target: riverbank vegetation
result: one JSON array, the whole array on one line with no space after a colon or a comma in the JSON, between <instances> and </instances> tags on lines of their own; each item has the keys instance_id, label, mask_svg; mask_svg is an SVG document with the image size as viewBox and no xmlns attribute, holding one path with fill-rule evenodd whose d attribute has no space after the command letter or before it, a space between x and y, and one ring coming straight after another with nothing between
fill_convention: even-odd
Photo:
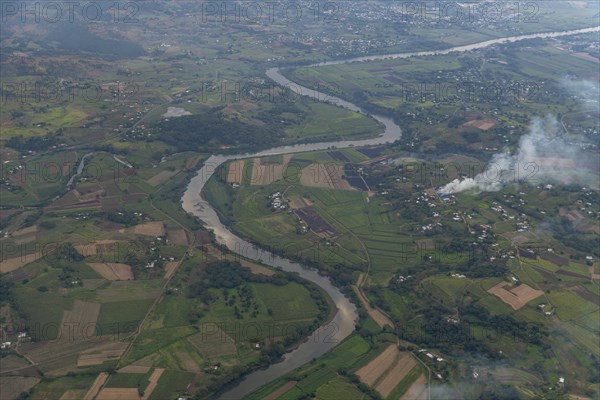
<instances>
[{"instance_id":1,"label":"riverbank vegetation","mask_svg":"<svg viewBox=\"0 0 600 400\"><path fill-rule=\"evenodd\" d=\"M597 307L592 293L596 285L587 271L586 257L596 258L593 246L572 246L568 235L548 236L549 229L563 230L565 211L579 207L576 199L587 199L589 213L579 224L591 223L599 209L595 192L581 187L554 185L551 189L522 183L495 192L439 197L435 189L451 181L457 165L475 164L476 159L450 157L436 162L412 158L401 150L349 149L370 154L373 158L360 164L338 161L345 150L295 154L286 167L293 173L267 184L248 181L235 188L219 178L227 175L230 164L214 176L205 189L205 195L215 206L235 231L259 245L300 260L325 272L349 294L356 285L361 286L370 306L383 312L392 322L402 350L408 351L430 369L432 389L452 382L474 398L505 391L504 381L495 379L496 374L505 374L518 384L519 396L541 391L561 376L565 379L594 382L595 375L587 374L598 361L598 348L574 332L572 326L583 324L588 335L595 335L591 316ZM314 373L302 374L302 368L255 393L258 397L285 387L294 398L317 395L332 385L340 390L349 384L359 391L354 398L370 394L378 383L361 386L341 371L325 374L315 361ZM378 327L367 308L362 308L357 334L363 337L387 337L391 328ZM316 187L313 161L329 167L330 174L321 178L333 184L335 166L341 163L346 174L338 177L335 186L347 189ZM597 232L579 233L580 245L598 240ZM578 305L567 314L560 310L566 296ZM346 186L357 166L361 168L361 183ZM260 159L245 163L249 176L264 163ZM565 362L578 371L577 376L555 366L557 362ZM557 322L564 326L560 342L551 334ZM272 197L278 193L285 208L273 207ZM318 377L319 381L312 386L300 383ZM398 393L406 393L410 385L399 385ZM554 383L552 391L568 390ZM574 349L569 357L567 348Z\"/></svg>"},{"instance_id":2,"label":"riverbank vegetation","mask_svg":"<svg viewBox=\"0 0 600 400\"><path fill-rule=\"evenodd\" d=\"M211 233L181 208L181 197L191 177L210 156L301 143L373 138L383 131L375 119L328 103L327 95L311 100L300 95L295 87L281 88L264 74L269 67L291 67L290 75L312 90L335 93L369 110L392 116L403 129L403 142L383 147L346 149L242 161L247 174L210 180L206 194L226 223L256 243L322 271L358 305L360 318L356 331L331 352L250 395L258 399L280 390L284 398L398 398L431 384L431 389L448 390L448 397L523 397L598 396L598 336L597 192L574 185L549 188L521 184L493 194L457 196L451 205L424 191L460 175L437 177L438 163L483 163L505 146L514 149L532 114L556 113L565 130L588 137L597 132L597 114L578 109L582 87L560 90L560 79L597 81L597 48L591 35L499 46L469 54L312 68L295 68L317 62L370 54L437 49L526 32L578 28L597 24L597 2L546 2L536 24L510 17L492 21L432 21L414 14L409 20L396 3L339 2L340 10L299 2L304 12L300 22L281 15L261 22L205 19L206 4L186 2L141 2L133 8L105 10L100 23L82 23L77 6L73 23L50 23L51 15L6 15L0 28L2 81L0 156L0 369L4 396L37 399L135 397L158 399L213 395L251 369L274 362L291 346L332 315L335 308L325 294L296 276L253 263L216 247ZM508 89L510 102L488 102L490 92L468 101L431 99L428 87L414 92L409 85L457 81ZM379 371L371 363L388 350L394 357ZM90 153L81 173L76 166ZM400 157L399 164L388 164L388 158Z\"/></svg>"}]
</instances>

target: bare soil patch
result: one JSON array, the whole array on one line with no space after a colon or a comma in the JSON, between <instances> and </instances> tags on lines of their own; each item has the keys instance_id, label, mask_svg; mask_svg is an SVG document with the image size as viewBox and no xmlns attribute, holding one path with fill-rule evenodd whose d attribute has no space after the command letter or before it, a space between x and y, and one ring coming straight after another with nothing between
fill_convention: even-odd
<instances>
[{"instance_id":1,"label":"bare soil patch","mask_svg":"<svg viewBox=\"0 0 600 400\"><path fill-rule=\"evenodd\" d=\"M401 353L399 358L394 366L390 369L382 380L377 384L376 389L385 399L393 390L415 366L417 362L410 353Z\"/></svg>"},{"instance_id":2,"label":"bare soil patch","mask_svg":"<svg viewBox=\"0 0 600 400\"><path fill-rule=\"evenodd\" d=\"M100 390L102 386L107 380L109 376L106 372L101 372L96 379L84 397L84 400L93 400L96 396Z\"/></svg>"},{"instance_id":3,"label":"bare soil patch","mask_svg":"<svg viewBox=\"0 0 600 400\"><path fill-rule=\"evenodd\" d=\"M187 353L183 352L176 352L175 355L179 361L179 365L183 370L196 373L201 373L202 369L200 365Z\"/></svg>"},{"instance_id":4,"label":"bare soil patch","mask_svg":"<svg viewBox=\"0 0 600 400\"><path fill-rule=\"evenodd\" d=\"M466 122L467 123L462 124L462 126L467 127L473 127L486 131L492 128L496 125L496 121L492 119L485 118L483 119L477 119Z\"/></svg>"},{"instance_id":5,"label":"bare soil patch","mask_svg":"<svg viewBox=\"0 0 600 400\"><path fill-rule=\"evenodd\" d=\"M172 229L168 229L167 236L168 239L170 244L177 245L188 245L188 240L187 235L184 229L178 228L174 228Z\"/></svg>"},{"instance_id":6,"label":"bare soil patch","mask_svg":"<svg viewBox=\"0 0 600 400\"><path fill-rule=\"evenodd\" d=\"M112 251L113 247L112 245L118 241L116 240L101 240L88 244L76 245L74 246L78 253L85 257L96 256L105 252Z\"/></svg>"},{"instance_id":7,"label":"bare soil patch","mask_svg":"<svg viewBox=\"0 0 600 400\"><path fill-rule=\"evenodd\" d=\"M422 374L410 387L407 391L401 398L401 400L428 400L427 382L427 378Z\"/></svg>"},{"instance_id":8,"label":"bare soil patch","mask_svg":"<svg viewBox=\"0 0 600 400\"><path fill-rule=\"evenodd\" d=\"M130 266L126 264L118 263L87 263L92 269L103 277L108 280L114 281L125 280L133 280L134 278L132 270Z\"/></svg>"},{"instance_id":9,"label":"bare soil patch","mask_svg":"<svg viewBox=\"0 0 600 400\"><path fill-rule=\"evenodd\" d=\"M144 391L144 394L142 398L143 400L147 400L150 396L156 387L159 379L163 372L164 372L164 368L156 368L153 372L149 378L149 384Z\"/></svg>"},{"instance_id":10,"label":"bare soil patch","mask_svg":"<svg viewBox=\"0 0 600 400\"><path fill-rule=\"evenodd\" d=\"M108 388L104 387L100 392L94 400L135 400L139 399L139 394L137 388Z\"/></svg>"},{"instance_id":11,"label":"bare soil patch","mask_svg":"<svg viewBox=\"0 0 600 400\"><path fill-rule=\"evenodd\" d=\"M292 157L292 155L283 155L283 163L268 163L266 158L257 158L253 159L251 179L251 185L267 185L276 181L284 179L284 174L288 164Z\"/></svg>"},{"instance_id":12,"label":"bare soil patch","mask_svg":"<svg viewBox=\"0 0 600 400\"><path fill-rule=\"evenodd\" d=\"M172 171L166 170L167 171L162 171L147 180L147 183L154 187L158 186L167 181L181 171L177 169Z\"/></svg>"},{"instance_id":13,"label":"bare soil patch","mask_svg":"<svg viewBox=\"0 0 600 400\"><path fill-rule=\"evenodd\" d=\"M230 184L235 183L241 183L242 181L244 170L245 160L234 160L229 165L228 172L226 178L226 182Z\"/></svg>"},{"instance_id":14,"label":"bare soil patch","mask_svg":"<svg viewBox=\"0 0 600 400\"><path fill-rule=\"evenodd\" d=\"M292 196L288 198L290 202L290 207L293 209L298 209L303 208L309 206L313 204L310 200L303 197L296 196Z\"/></svg>"},{"instance_id":15,"label":"bare soil patch","mask_svg":"<svg viewBox=\"0 0 600 400\"><path fill-rule=\"evenodd\" d=\"M164 279L169 279L173 274L179 262L177 261L166 262L164 269L165 269Z\"/></svg>"},{"instance_id":16,"label":"bare soil patch","mask_svg":"<svg viewBox=\"0 0 600 400\"><path fill-rule=\"evenodd\" d=\"M371 386L393 365L399 353L397 346L392 344L390 345L378 356L356 372L356 374L359 378L361 382Z\"/></svg>"},{"instance_id":17,"label":"bare soil patch","mask_svg":"<svg viewBox=\"0 0 600 400\"><path fill-rule=\"evenodd\" d=\"M7 259L3 259L0 262L0 273L4 274L18 269L43 257L44 254L40 251L29 254L24 254L18 257L11 258Z\"/></svg>"},{"instance_id":18,"label":"bare soil patch","mask_svg":"<svg viewBox=\"0 0 600 400\"><path fill-rule=\"evenodd\" d=\"M524 304L538 297L543 295L543 291L535 289L525 284L522 284L510 290L514 294L518 297L520 301Z\"/></svg>"},{"instance_id":19,"label":"bare soil patch","mask_svg":"<svg viewBox=\"0 0 600 400\"><path fill-rule=\"evenodd\" d=\"M538 297L543 295L543 291L534 289L526 284L522 284L508 290L504 287L512 285L506 282L501 282L488 290L488 293L494 294L507 304L511 306L515 311L525 306L530 301Z\"/></svg>"},{"instance_id":20,"label":"bare soil patch","mask_svg":"<svg viewBox=\"0 0 600 400\"><path fill-rule=\"evenodd\" d=\"M152 221L154 222L149 222L142 224L136 225L133 230L135 235L136 234L156 237L165 235L165 230L164 225L162 221Z\"/></svg>"},{"instance_id":21,"label":"bare soil patch","mask_svg":"<svg viewBox=\"0 0 600 400\"><path fill-rule=\"evenodd\" d=\"M344 168L342 164L333 164L311 164L302 169L302 173L300 177L300 183L304 186L343 190L357 190L349 184L347 180L343 178Z\"/></svg>"}]
</instances>

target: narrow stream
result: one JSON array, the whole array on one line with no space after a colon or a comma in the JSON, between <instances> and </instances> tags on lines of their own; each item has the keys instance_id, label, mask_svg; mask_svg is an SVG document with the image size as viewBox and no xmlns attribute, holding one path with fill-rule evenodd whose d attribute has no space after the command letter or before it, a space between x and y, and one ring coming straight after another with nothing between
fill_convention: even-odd
<instances>
[{"instance_id":1,"label":"narrow stream","mask_svg":"<svg viewBox=\"0 0 600 400\"><path fill-rule=\"evenodd\" d=\"M95 154L94 152L90 152L90 153L85 154L81 159L76 170L76 173L72 175L67 183L67 188L69 189L73 183L76 178L77 177L82 174L83 171L85 166L85 163L87 159Z\"/></svg>"}]
</instances>

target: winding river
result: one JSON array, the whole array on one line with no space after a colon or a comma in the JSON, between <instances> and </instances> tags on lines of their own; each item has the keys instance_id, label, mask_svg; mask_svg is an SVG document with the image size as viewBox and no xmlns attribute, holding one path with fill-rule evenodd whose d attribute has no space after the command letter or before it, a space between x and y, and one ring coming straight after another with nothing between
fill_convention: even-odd
<instances>
[{"instance_id":1,"label":"winding river","mask_svg":"<svg viewBox=\"0 0 600 400\"><path fill-rule=\"evenodd\" d=\"M402 129L390 119L382 116L369 114L356 105L338 98L307 88L289 80L280 73L278 68L271 68L266 71L266 75L281 86L292 87L296 93L321 101L327 101L337 105L372 117L385 126L384 133L375 138L365 140L328 142L294 145L277 147L258 152L234 155L214 155L209 158L190 182L182 198L183 208L200 219L206 227L214 232L217 242L225 245L231 250L246 257L287 271L294 272L322 288L331 298L336 305L338 311L332 321L322 326L305 341L293 350L285 354L282 361L267 368L249 374L235 387L222 395L221 399L239 399L263 385L322 355L353 332L357 315L356 307L335 287L331 283L329 279L320 275L314 270L256 247L232 233L219 219L216 212L208 202L202 198L201 192L205 184L215 171L217 167L228 160L322 150L334 147L340 148L390 143L400 138ZM448 54L454 52L465 52L497 44L513 42L526 39L555 37L600 31L600 27L589 28L562 32L539 33L495 39L473 44L455 47L443 50L368 56L320 63L310 66L323 66L368 61Z\"/></svg>"}]
</instances>

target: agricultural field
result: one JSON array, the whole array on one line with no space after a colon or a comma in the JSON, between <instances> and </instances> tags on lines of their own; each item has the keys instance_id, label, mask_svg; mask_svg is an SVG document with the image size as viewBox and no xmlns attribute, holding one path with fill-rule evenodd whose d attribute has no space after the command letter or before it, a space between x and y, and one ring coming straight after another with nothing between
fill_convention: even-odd
<instances>
[{"instance_id":1,"label":"agricultural field","mask_svg":"<svg viewBox=\"0 0 600 400\"><path fill-rule=\"evenodd\" d=\"M86 157L84 170L65 191L66 181L75 175L75 165L80 162L83 152L59 152L50 158L33 159L34 164L21 164L26 168L39 164L39 175L55 165L64 165L63 170L54 173L59 178L45 182L48 188L36 195L38 201L46 203L43 212L20 210L3 220L2 263L3 301L10 301L2 317L3 334L14 335L15 351L31 361L15 368L24 377L4 377L7 387L22 388L18 393L31 391L33 398L84 398L94 382L87 377L114 368L126 353L129 340L164 289L164 285L175 272L190 244L190 231L189 219L182 210L173 213L173 220L166 216L159 206L148 202L149 193L157 194L157 204L164 201L160 194L166 184L177 184L177 179L148 185L128 167L107 153L98 152ZM189 153L164 161L190 167L203 158ZM99 398L110 398L116 395L111 390L98 393ZM156 375L152 385L165 386L159 385L160 376ZM131 203L132 194L142 201ZM179 389L184 393L190 379ZM17 200L22 204L27 204L27 198ZM154 172L159 173L163 166L157 167ZM25 191L29 182L23 180ZM33 184L38 191L43 186ZM39 376L43 373L45 378L40 382ZM33 178L46 179L41 175Z\"/></svg>"},{"instance_id":2,"label":"agricultural field","mask_svg":"<svg viewBox=\"0 0 600 400\"><path fill-rule=\"evenodd\" d=\"M314 361L308 365L264 387L250 395L248 399L263 398L274 398L278 395L282 398L297 398L307 394L315 395L319 398L338 399L342 392L347 399L367 399L376 394L384 398L398 399L409 393L408 389L423 376L421 367L417 364L417 360L408 352L398 352L397 345L386 342L389 336L384 334L370 336L356 335L352 336L318 361ZM389 358L391 362L386 362L383 366L378 362ZM367 379L371 384L359 383Z\"/></svg>"},{"instance_id":3,"label":"agricultural field","mask_svg":"<svg viewBox=\"0 0 600 400\"><path fill-rule=\"evenodd\" d=\"M168 370L185 371L194 376L195 391L207 385L214 384L239 368L247 369L263 363L277 347L294 341L310 330L318 319L327 316L327 306L319 293L294 282L289 282L284 285L268 283L269 279L282 279L276 274L264 275L237 264L223 264L241 274L249 274L246 279L261 275L268 282L239 284L232 286L225 282L213 281L220 275L216 275L209 281L197 280L202 276L218 274L219 263L209 263L207 272L199 276L199 272L191 270L192 263L185 263L183 272L176 273L171 281L169 294L160 300L153 312L145 322L145 329L136 339L123 360L126 369L154 365ZM160 379L156 390L161 390ZM192 285L186 284L191 279ZM189 294L198 293L197 297Z\"/></svg>"},{"instance_id":4,"label":"agricultural field","mask_svg":"<svg viewBox=\"0 0 600 400\"><path fill-rule=\"evenodd\" d=\"M189 182L212 155L248 154L221 166L202 192L229 229L256 244L325 275L358 308L355 330L332 350L246 396L251 399L396 399L457 398L595 398L599 396L600 322L598 139L597 85L599 79L597 33L503 43L471 52L324 65L318 63L368 55L437 50L513 35L597 26L598 2L584 0L502 5L502 18L483 18L478 4L472 19L460 21L415 9L405 2L297 2L303 14L292 22L286 12L234 20L217 11L205 15L214 4L157 1L111 5L96 22L77 11L77 21L48 21L50 4L37 4L33 14L21 15L3 2L1 44L0 181L0 397L10 399L162 400L215 398L248 373L274 364L318 327L334 318L336 306L323 290L291 273L248 259L217 245L215 233L183 208L181 200ZM515 179L484 190L447 191L443 188L468 186L471 178L490 171L488 164L521 153L528 169L513 171ZM336 141L374 139L385 131L383 124L369 114L387 116L402 128L401 139L381 146L336 148ZM251 153L279 146L298 146L331 141L323 150L255 157ZM304 87L277 84L268 71L273 68ZM548 155L524 150L543 141L554 144ZM555 136L527 142L538 127ZM330 95L353 102L349 109ZM34 13L44 8L42 21Z\"/></svg>"},{"instance_id":5,"label":"agricultural field","mask_svg":"<svg viewBox=\"0 0 600 400\"><path fill-rule=\"evenodd\" d=\"M436 349L440 353L431 359L416 351L395 353L398 347L390 345L371 368L366 365L354 372L359 382L382 397L397 398L426 398L431 377L442 385L459 367L451 358L457 348L500 353L514 362L519 374L529 374L527 379L517 381L525 393L549 377L576 376L553 366L552 360L562 360L582 373L587 365L593 365L598 349L589 339L598 333L593 317L598 310L597 285L591 267L580 260L597 256L590 247L585 253L546 231L531 231L544 219L542 211L558 220L569 210L580 207L582 197L596 198L593 192L585 190L573 193L558 187L549 199L548 190L524 185L471 198L469 194L460 194L449 199L438 198L435 189L453 179L451 175L433 175L436 186L426 187L423 172L456 165L457 159L435 164L406 157L401 154L386 154L383 165L380 154L360 162L362 179L376 191L355 186L351 192L333 188L316 188L301 178L292 183L282 179L258 186L243 181L234 189L216 175L205 190L208 198L226 197L227 209L214 203L223 215L235 222L231 227L237 232L272 249L298 249L293 255L329 273L340 282L351 285L370 319L371 329L385 331L388 319L397 327L407 324L411 327L400 330L400 339ZM324 166L339 165L346 171L352 163L349 158L322 152L296 154L288 163L305 167L319 163ZM557 351L548 361L540 360L545 339L537 335L559 323L562 340L547 339ZM306 392L297 374L286 378L293 382L279 388L267 385L274 393L295 398ZM480 249L453 238L466 229ZM354 254L359 264L346 257L346 268L342 271L334 267L345 254ZM475 383L464 389L472 394L490 390ZM280 210L272 206L272 196L276 193L287 208ZM339 376L318 374L324 383L326 378L338 385ZM528 344L529 334L539 338ZM518 249L510 247L515 240L520 244ZM592 217L574 216L591 222ZM567 347L576 349L570 356ZM257 392L267 397L266 390ZM480 373L476 365L471 370ZM255 159L253 164L265 162Z\"/></svg>"},{"instance_id":6,"label":"agricultural field","mask_svg":"<svg viewBox=\"0 0 600 400\"><path fill-rule=\"evenodd\" d=\"M27 316L26 336L20 339L19 352L35 365L34 371L40 371L58 385L67 373L88 374L107 368L117 368L119 372L109 374L96 390L90 381L87 388L77 386L51 386L56 396L76 397L94 392L98 399L142 393L143 398L162 398L167 391L176 389L183 393L204 389L209 383L214 385L238 368L252 368L268 361L272 351L280 351L313 329L316 323L329 315L328 304L317 290L286 279L275 271L244 261L248 268L233 263L231 268L240 273L263 278L236 288L219 289L220 283L205 283L197 268L208 265L203 254L183 262L182 271L172 270L168 283L168 294L161 296L164 279L137 278L130 280L116 280L105 277L92 265L74 263L73 273L88 285L62 287L59 272L55 267L35 268L28 266L29 281L21 289L15 299L21 313ZM24 391L40 381L35 374L18 384L31 383ZM180 383L173 387L161 377L163 372ZM277 327L256 333L245 326ZM26 370L29 363L17 363L12 368ZM210 272L215 275L219 269L216 265ZM198 290L202 295L196 297L191 290ZM229 302L239 295L241 300ZM189 279L196 284L188 286Z\"/></svg>"},{"instance_id":7,"label":"agricultural field","mask_svg":"<svg viewBox=\"0 0 600 400\"><path fill-rule=\"evenodd\" d=\"M367 398L367 395L354 387L348 371L355 370L354 366L367 359L372 345L361 336L353 335L342 343L329 353L321 358L320 363L314 361L299 369L284 379L279 379L257 391L247 398L252 399L257 399L269 396L280 390L285 392L287 396L299 397L303 394L320 393L325 396L329 396L337 390L348 393L350 399L358 399ZM295 384L285 383L289 381Z\"/></svg>"},{"instance_id":8,"label":"agricultural field","mask_svg":"<svg viewBox=\"0 0 600 400\"><path fill-rule=\"evenodd\" d=\"M375 358L366 365L357 371L356 374L362 383L372 387L385 398L388 398L395 389L418 363L410 353L399 353L397 347L391 345Z\"/></svg>"},{"instance_id":9,"label":"agricultural field","mask_svg":"<svg viewBox=\"0 0 600 400\"><path fill-rule=\"evenodd\" d=\"M326 66L295 68L288 73L293 80L309 87L319 87L340 97L349 100L378 113L391 117L405 129L402 139L407 150L418 150L426 154L491 155L506 146L515 146L521 134L526 130L530 115L566 114L571 122L569 132L593 136L597 126L597 112L593 108L581 110L574 98L568 95L579 82L594 82L598 80L597 58L580 58L570 46L571 38L554 42L532 42L525 46L506 45L494 50L482 50L459 56L449 55L421 57ZM563 70L570 70L578 78L572 82L563 78ZM368 91L360 90L367 87Z\"/></svg>"}]
</instances>

